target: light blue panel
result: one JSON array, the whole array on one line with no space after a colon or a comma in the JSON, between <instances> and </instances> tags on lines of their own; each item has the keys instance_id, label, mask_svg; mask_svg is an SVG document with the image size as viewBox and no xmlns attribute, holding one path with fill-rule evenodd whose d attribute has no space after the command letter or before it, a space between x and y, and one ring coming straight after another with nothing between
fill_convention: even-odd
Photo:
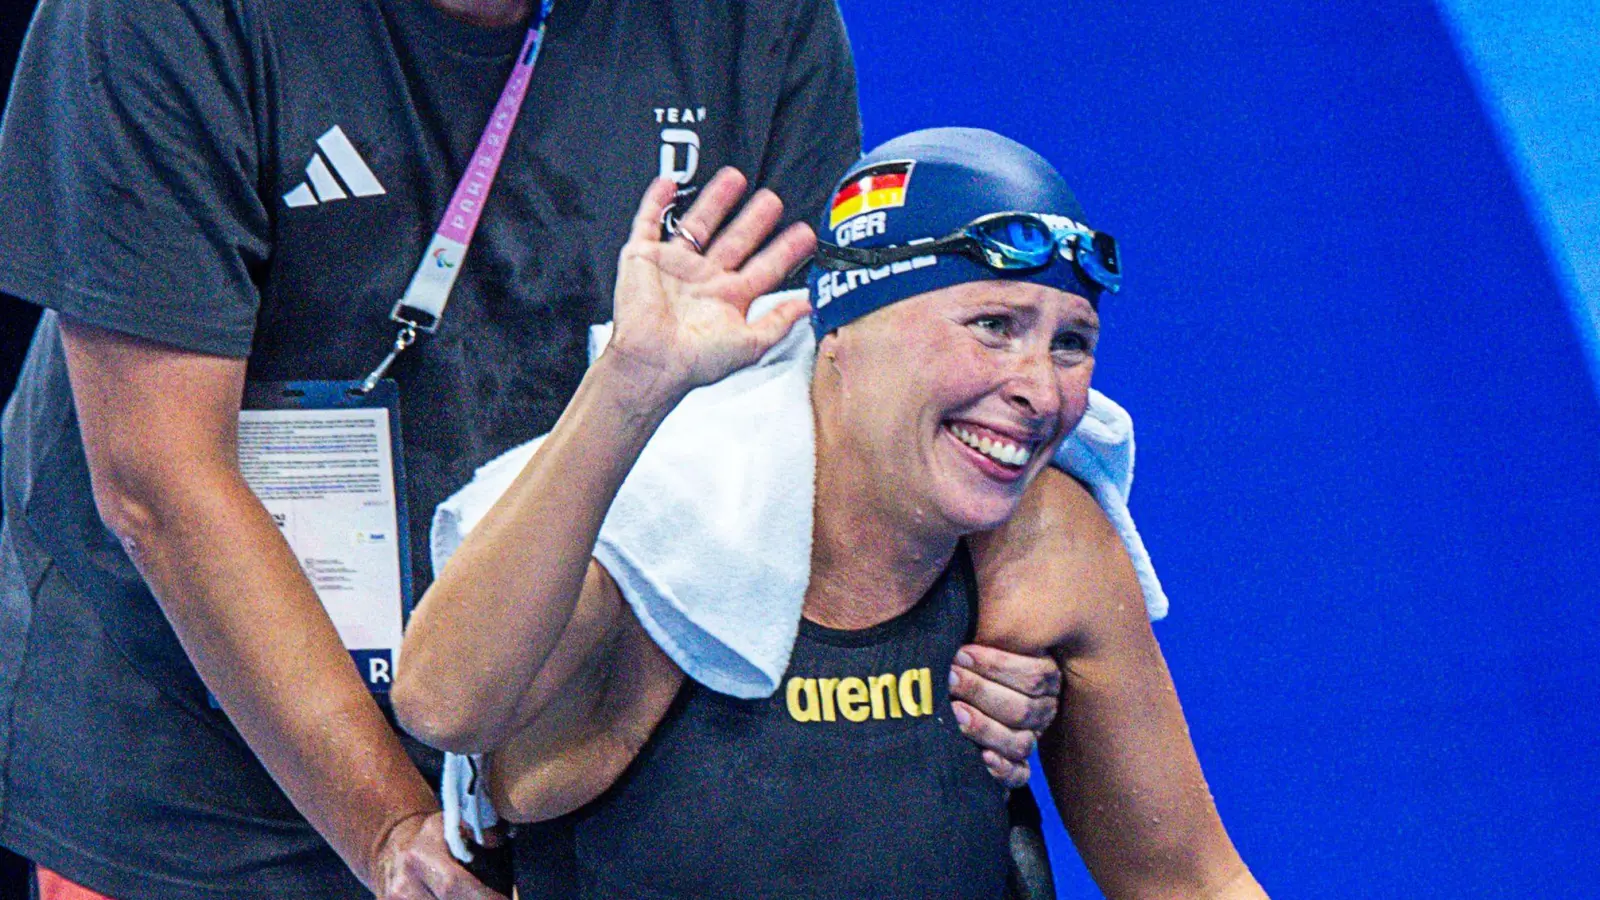
<instances>
[{"instance_id":1,"label":"light blue panel","mask_svg":"<svg viewBox=\"0 0 1600 900\"><path fill-rule=\"evenodd\" d=\"M1600 4L1589 0L1524 0L1512 4L1490 0L1440 0L1446 22L1452 27L1485 104L1518 171L1521 186L1557 273L1568 292L1596 381L1600 386Z\"/></svg>"}]
</instances>

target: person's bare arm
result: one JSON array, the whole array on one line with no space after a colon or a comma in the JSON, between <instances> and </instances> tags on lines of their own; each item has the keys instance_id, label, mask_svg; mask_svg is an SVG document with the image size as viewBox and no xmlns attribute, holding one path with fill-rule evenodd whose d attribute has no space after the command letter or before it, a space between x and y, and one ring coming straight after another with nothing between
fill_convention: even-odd
<instances>
[{"instance_id":1,"label":"person's bare arm","mask_svg":"<svg viewBox=\"0 0 1600 900\"><path fill-rule=\"evenodd\" d=\"M187 352L63 319L61 332L98 510L148 583L199 674L243 737L296 806L367 885L382 896L410 897L414 885L425 882L438 897L486 898L496 896L451 863L435 817L437 803L368 693L295 556L238 471L236 438L245 361Z\"/></svg>"},{"instance_id":2,"label":"person's bare arm","mask_svg":"<svg viewBox=\"0 0 1600 900\"><path fill-rule=\"evenodd\" d=\"M539 716L576 673L593 665L592 656L606 651L614 616L591 609L597 602L592 552L605 513L641 450L675 402L634 394L634 378L616 354L608 353L592 366L558 424L522 472L455 553L417 607L407 628L392 697L397 717L410 732L428 744L460 754L495 750Z\"/></svg>"},{"instance_id":3,"label":"person's bare arm","mask_svg":"<svg viewBox=\"0 0 1600 900\"><path fill-rule=\"evenodd\" d=\"M396 711L407 728L430 744L458 752L479 752L499 748L536 720L577 670L591 665L604 640L563 635L582 624L581 606L599 601L591 556L601 523L624 479L655 429L687 391L755 362L808 311L804 302L785 302L753 323L746 320L750 305L811 252L815 238L805 224L789 228L757 252L781 216L782 204L771 191L760 191L719 235L718 227L745 192L745 178L726 168L712 178L682 221L706 245L703 255L684 242L660 240L661 214L673 196L674 184L660 178L645 192L619 262L612 343L586 374L568 408L533 458L457 551L420 603L408 627L393 696Z\"/></svg>"},{"instance_id":4,"label":"person's bare arm","mask_svg":"<svg viewBox=\"0 0 1600 900\"><path fill-rule=\"evenodd\" d=\"M1096 881L1110 898L1265 898L1228 838L1203 777L1168 670L1150 627L1141 591L1122 542L1087 490L1065 474L1047 469L1008 525L974 542L981 600L978 641L1022 653L1053 651L1064 674L1059 718L1043 735L1039 749L1053 795L1067 828Z\"/></svg>"},{"instance_id":5,"label":"person's bare arm","mask_svg":"<svg viewBox=\"0 0 1600 900\"><path fill-rule=\"evenodd\" d=\"M593 564L574 622L583 622L579 630L593 632L605 629L602 644L589 654L585 664L568 670L537 718L493 754L490 770L490 793L497 811L511 822L543 821L579 808L607 790L637 756L670 707L685 678L683 671L654 643L601 566Z\"/></svg>"}]
</instances>

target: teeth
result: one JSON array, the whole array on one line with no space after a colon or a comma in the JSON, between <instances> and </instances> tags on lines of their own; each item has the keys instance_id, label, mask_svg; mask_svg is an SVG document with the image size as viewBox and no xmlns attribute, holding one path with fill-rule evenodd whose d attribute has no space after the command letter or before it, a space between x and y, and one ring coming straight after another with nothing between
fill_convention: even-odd
<instances>
[{"instance_id":1,"label":"teeth","mask_svg":"<svg viewBox=\"0 0 1600 900\"><path fill-rule=\"evenodd\" d=\"M980 437L959 426L951 425L949 430L964 443L983 454L1003 464L1011 466L1023 466L1031 459L1032 453L1031 449L1004 441L993 440L987 437Z\"/></svg>"}]
</instances>

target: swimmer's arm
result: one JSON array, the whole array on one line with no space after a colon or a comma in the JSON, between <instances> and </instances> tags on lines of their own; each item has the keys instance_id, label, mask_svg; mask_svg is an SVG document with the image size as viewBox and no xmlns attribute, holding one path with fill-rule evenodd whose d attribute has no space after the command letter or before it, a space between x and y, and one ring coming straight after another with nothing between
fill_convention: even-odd
<instances>
[{"instance_id":1,"label":"swimmer's arm","mask_svg":"<svg viewBox=\"0 0 1600 900\"><path fill-rule=\"evenodd\" d=\"M754 322L747 321L749 306L811 252L815 239L805 225L792 226L761 246L781 216L782 204L770 191L760 191L699 254L680 241L661 241L661 221L677 187L668 179L656 179L644 194L619 260L614 302L616 326L609 347L591 367L554 429L518 477L466 539L419 604L408 626L391 700L402 725L430 745L458 752L490 751L524 730L563 681L553 671L587 661L595 648L563 638L586 590L598 530L627 473L667 414L687 392L757 361L807 311L805 302L783 303ZM680 224L692 234L712 235L744 193L745 178L725 168L709 182Z\"/></svg>"},{"instance_id":2,"label":"swimmer's arm","mask_svg":"<svg viewBox=\"0 0 1600 900\"><path fill-rule=\"evenodd\" d=\"M1064 675L1059 718L1041 737L1040 754L1057 807L1088 868L1109 898L1265 898L1228 837L1205 782L1166 666L1150 627L1140 588L1121 540L1085 488L1061 472L1047 470L1025 499L1022 509L1003 529L974 543L982 597L978 641L1018 652L1052 649Z\"/></svg>"},{"instance_id":3,"label":"swimmer's arm","mask_svg":"<svg viewBox=\"0 0 1600 900\"><path fill-rule=\"evenodd\" d=\"M607 352L589 370L561 418L533 458L459 548L417 606L406 631L392 701L399 720L413 734L430 745L459 753L493 750L524 729L572 673L591 663L615 625L605 605L605 579L591 557L600 525L621 484L647 442L676 401L676 396L656 396L627 370L624 357Z\"/></svg>"},{"instance_id":4,"label":"swimmer's arm","mask_svg":"<svg viewBox=\"0 0 1600 900\"><path fill-rule=\"evenodd\" d=\"M597 563L592 565L572 634L561 639L587 640L579 632L602 635L581 664L548 670L541 690L549 693L536 717L491 756L489 793L497 811L511 822L541 821L570 812L596 798L616 780L633 761L668 710L684 679L684 673L653 641L624 602L614 582Z\"/></svg>"}]
</instances>

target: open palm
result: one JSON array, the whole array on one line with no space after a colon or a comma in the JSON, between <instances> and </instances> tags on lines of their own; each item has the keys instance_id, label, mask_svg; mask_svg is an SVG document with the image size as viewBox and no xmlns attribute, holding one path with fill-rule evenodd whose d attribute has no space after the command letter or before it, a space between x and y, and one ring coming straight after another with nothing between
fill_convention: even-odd
<instances>
[{"instance_id":1,"label":"open palm","mask_svg":"<svg viewBox=\"0 0 1600 900\"><path fill-rule=\"evenodd\" d=\"M782 214L782 202L769 190L758 191L735 219L719 232L718 227L745 192L746 180L738 171L727 167L714 176L681 222L680 229L705 242L704 254L682 237L662 241L660 231L661 216L672 199L675 185L666 179L653 182L644 195L620 258L614 300L615 329L608 351L625 354L638 370L684 391L717 380L760 359L809 309L802 300L783 303L754 322L746 321L750 305L758 297L775 289L815 248L815 236L807 225L796 223L763 246Z\"/></svg>"}]
</instances>

